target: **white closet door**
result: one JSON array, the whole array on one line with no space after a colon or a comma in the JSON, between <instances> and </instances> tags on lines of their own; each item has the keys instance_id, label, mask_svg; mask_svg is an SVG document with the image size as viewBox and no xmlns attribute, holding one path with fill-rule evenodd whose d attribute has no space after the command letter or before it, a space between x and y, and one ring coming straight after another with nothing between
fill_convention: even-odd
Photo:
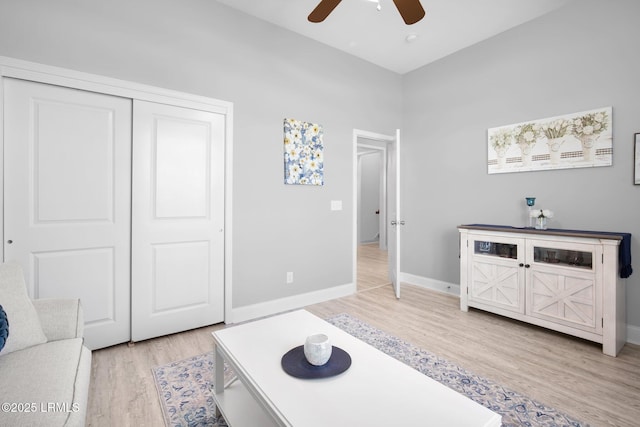
<instances>
[{"instance_id":1,"label":"white closet door","mask_svg":"<svg viewBox=\"0 0 640 427\"><path fill-rule=\"evenodd\" d=\"M23 266L30 295L34 298L80 298L84 309L86 344L93 349L128 341L130 336L130 238L131 100L56 86L5 78L4 92L5 260L16 260Z\"/></svg>"},{"instance_id":2,"label":"white closet door","mask_svg":"<svg viewBox=\"0 0 640 427\"><path fill-rule=\"evenodd\" d=\"M225 116L220 114L134 100L133 165L132 268L132 340L136 341L221 322L224 318L224 169Z\"/></svg>"}]
</instances>

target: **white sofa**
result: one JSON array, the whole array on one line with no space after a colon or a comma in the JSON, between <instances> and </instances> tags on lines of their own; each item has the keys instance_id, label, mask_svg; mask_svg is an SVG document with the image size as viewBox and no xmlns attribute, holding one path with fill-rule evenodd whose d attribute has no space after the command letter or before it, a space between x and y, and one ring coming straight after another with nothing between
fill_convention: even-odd
<instances>
[{"instance_id":1,"label":"white sofa","mask_svg":"<svg viewBox=\"0 0 640 427\"><path fill-rule=\"evenodd\" d=\"M0 426L47 426L84 426L85 422L91 371L91 351L83 345L83 316L80 301L76 299L46 299L30 300L27 294L21 269L16 263L0 264L0 302L8 322L8 335L0 354Z\"/></svg>"}]
</instances>

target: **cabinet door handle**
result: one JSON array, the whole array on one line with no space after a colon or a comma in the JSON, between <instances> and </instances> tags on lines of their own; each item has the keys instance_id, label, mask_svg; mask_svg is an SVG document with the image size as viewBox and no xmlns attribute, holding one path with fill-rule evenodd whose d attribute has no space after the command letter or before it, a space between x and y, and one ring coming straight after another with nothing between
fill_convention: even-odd
<instances>
[{"instance_id":1,"label":"cabinet door handle","mask_svg":"<svg viewBox=\"0 0 640 427\"><path fill-rule=\"evenodd\" d=\"M524 267L524 265L525 264L521 263L520 262L519 267Z\"/></svg>"},{"instance_id":2,"label":"cabinet door handle","mask_svg":"<svg viewBox=\"0 0 640 427\"><path fill-rule=\"evenodd\" d=\"M531 267L530 264L525 264L525 268L530 268Z\"/></svg>"}]
</instances>

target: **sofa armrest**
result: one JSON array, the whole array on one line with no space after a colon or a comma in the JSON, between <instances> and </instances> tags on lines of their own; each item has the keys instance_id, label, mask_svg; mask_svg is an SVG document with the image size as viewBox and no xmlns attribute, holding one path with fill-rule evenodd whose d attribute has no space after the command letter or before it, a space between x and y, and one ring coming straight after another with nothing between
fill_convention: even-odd
<instances>
[{"instance_id":1,"label":"sofa armrest","mask_svg":"<svg viewBox=\"0 0 640 427\"><path fill-rule=\"evenodd\" d=\"M84 323L83 312L79 299L63 299L45 298L33 300L34 307L38 313L43 331L49 341L53 341L72 338L83 338Z\"/></svg>"}]
</instances>

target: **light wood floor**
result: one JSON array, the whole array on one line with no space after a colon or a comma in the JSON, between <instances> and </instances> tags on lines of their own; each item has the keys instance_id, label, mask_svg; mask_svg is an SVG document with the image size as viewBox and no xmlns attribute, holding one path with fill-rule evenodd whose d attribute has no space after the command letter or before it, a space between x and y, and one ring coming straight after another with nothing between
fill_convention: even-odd
<instances>
[{"instance_id":1,"label":"light wood floor","mask_svg":"<svg viewBox=\"0 0 640 427\"><path fill-rule=\"evenodd\" d=\"M358 291L362 291L390 284L388 277L388 267L387 252L379 249L379 243L371 243L369 244L363 244L358 247L357 266L357 287Z\"/></svg>"},{"instance_id":2,"label":"light wood floor","mask_svg":"<svg viewBox=\"0 0 640 427\"><path fill-rule=\"evenodd\" d=\"M359 291L351 296L310 306L308 310L322 317L340 313L348 313L480 375L572 415L594 426L640 426L640 346L627 344L617 358L603 355L599 345L476 310L460 312L458 298L408 285L402 286L402 299L394 298L392 287L386 282L386 267L374 266L375 262L386 263L386 259L375 260L375 250L367 266L359 264ZM223 326L217 325L141 342L130 348L125 344L93 352L92 379L87 422L88 426L144 426L163 427L163 422L159 402L151 374L152 367L213 350L210 332ZM372 272L377 269L385 272L376 279ZM368 248L361 248L358 256L363 258Z\"/></svg>"}]
</instances>

